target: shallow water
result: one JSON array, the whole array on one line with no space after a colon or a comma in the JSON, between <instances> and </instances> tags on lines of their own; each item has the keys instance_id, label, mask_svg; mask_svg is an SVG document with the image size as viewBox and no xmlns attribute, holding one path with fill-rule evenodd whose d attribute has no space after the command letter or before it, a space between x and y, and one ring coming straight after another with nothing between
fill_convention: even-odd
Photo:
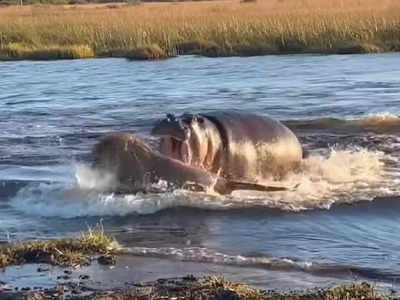
<instances>
[{"instance_id":1,"label":"shallow water","mask_svg":"<svg viewBox=\"0 0 400 300\"><path fill-rule=\"evenodd\" d=\"M274 287L273 277L282 278L283 274L303 274L305 282L319 284L328 276L338 280L365 279L392 285L397 289L400 278L400 242L398 238L400 214L400 99L400 57L396 54L381 55L321 56L298 55L243 58L203 58L188 56L155 62L132 62L122 59L108 59L44 62L1 62L0 70L0 242L74 236L101 222L107 232L116 237L128 255L145 258L154 257L179 262L179 273L192 272L193 263L206 263L221 270L232 268L238 272L235 277L262 286ZM181 191L154 195L117 195L95 192L71 193L75 187L96 187L105 181L89 169L91 149L101 136L114 131L135 132L150 143L156 142L149 134L153 124L166 113L203 112L219 109L238 109L272 116L281 120L295 132L310 155L304 162L299 173L288 175L282 182L290 186L300 184L295 191L271 193L239 191L227 196ZM286 282L293 280L293 286L299 286L299 276L285 276Z\"/></svg>"}]
</instances>

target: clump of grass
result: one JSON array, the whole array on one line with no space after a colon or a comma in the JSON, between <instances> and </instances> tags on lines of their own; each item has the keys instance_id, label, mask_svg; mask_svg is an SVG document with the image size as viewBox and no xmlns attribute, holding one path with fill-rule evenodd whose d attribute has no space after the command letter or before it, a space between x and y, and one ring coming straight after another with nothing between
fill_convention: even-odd
<instances>
[{"instance_id":1,"label":"clump of grass","mask_svg":"<svg viewBox=\"0 0 400 300\"><path fill-rule=\"evenodd\" d=\"M338 47L337 51L335 51L339 54L357 54L374 53L378 53L383 52L383 48L379 46L372 43L358 42L360 43L353 42L351 43L346 43L343 45Z\"/></svg>"},{"instance_id":2,"label":"clump of grass","mask_svg":"<svg viewBox=\"0 0 400 300\"><path fill-rule=\"evenodd\" d=\"M181 42L183 43L178 44L177 49L178 53L181 54L202 55L210 57L213 57L222 56L223 52L223 47L214 42L203 40L199 39L201 40L196 40Z\"/></svg>"},{"instance_id":3,"label":"clump of grass","mask_svg":"<svg viewBox=\"0 0 400 300\"><path fill-rule=\"evenodd\" d=\"M241 3L253 3L257 2L257 0L241 0Z\"/></svg>"},{"instance_id":4,"label":"clump of grass","mask_svg":"<svg viewBox=\"0 0 400 300\"><path fill-rule=\"evenodd\" d=\"M251 299L255 300L260 299L266 299L266 294L261 292L257 289L252 288L247 285L241 283L237 283L227 280L223 277L219 276L215 276L200 280L201 289L210 291L213 296L218 299Z\"/></svg>"},{"instance_id":5,"label":"clump of grass","mask_svg":"<svg viewBox=\"0 0 400 300\"><path fill-rule=\"evenodd\" d=\"M162 49L161 49L159 45L155 44L150 44L152 45L141 46L126 52L125 57L129 59L140 60L156 60L168 58L170 56Z\"/></svg>"},{"instance_id":6,"label":"clump of grass","mask_svg":"<svg viewBox=\"0 0 400 300\"><path fill-rule=\"evenodd\" d=\"M282 53L282 50L278 49L277 45L265 43L264 44L261 40L260 42L252 44L245 43L243 44L239 44L235 46L233 51L235 51L236 55L241 56L253 56L271 54L277 54Z\"/></svg>"},{"instance_id":7,"label":"clump of grass","mask_svg":"<svg viewBox=\"0 0 400 300\"><path fill-rule=\"evenodd\" d=\"M100 230L91 231L79 238L75 239L64 239L52 241L37 241L12 245L2 249L0 249L0 269L12 265L16 265L26 263L46 263L54 265L69 266L79 264L88 264L91 255L99 254L104 255L112 255L116 250L113 240L108 237Z\"/></svg>"},{"instance_id":8,"label":"clump of grass","mask_svg":"<svg viewBox=\"0 0 400 300\"><path fill-rule=\"evenodd\" d=\"M271 291L265 291L253 288L245 284L232 282L222 277L211 277L207 278L199 279L201 294L204 295L211 296L211 298L222 299L250 299L254 300L261 299L298 299L311 300L320 299L333 300L356 299L362 299L389 300L390 297L380 294L377 290L375 286L367 283L343 285L328 289L312 291L313 292L287 292L283 293Z\"/></svg>"},{"instance_id":9,"label":"clump of grass","mask_svg":"<svg viewBox=\"0 0 400 300\"><path fill-rule=\"evenodd\" d=\"M29 46L22 43L9 43L9 44L0 50L0 54L1 53L3 57L16 58L23 58L27 55L26 54L31 52L32 51L32 47Z\"/></svg>"},{"instance_id":10,"label":"clump of grass","mask_svg":"<svg viewBox=\"0 0 400 300\"><path fill-rule=\"evenodd\" d=\"M76 45L72 46L52 46L48 48L42 49L37 49L27 54L27 59L38 60L43 60L66 59L75 59L92 58L94 57L94 53L91 47L86 45Z\"/></svg>"},{"instance_id":11,"label":"clump of grass","mask_svg":"<svg viewBox=\"0 0 400 300\"><path fill-rule=\"evenodd\" d=\"M361 283L363 284L358 284L344 285L336 287L327 291L325 297L325 299L329 300L350 299L390 299L389 297L379 294L374 286L370 284L366 283Z\"/></svg>"},{"instance_id":12,"label":"clump of grass","mask_svg":"<svg viewBox=\"0 0 400 300\"><path fill-rule=\"evenodd\" d=\"M37 48L23 43L10 43L0 50L0 58L6 59L9 58L13 59L42 60L70 59L94 58L94 53L93 49L89 46L85 45L61 46L50 46L41 48Z\"/></svg>"}]
</instances>

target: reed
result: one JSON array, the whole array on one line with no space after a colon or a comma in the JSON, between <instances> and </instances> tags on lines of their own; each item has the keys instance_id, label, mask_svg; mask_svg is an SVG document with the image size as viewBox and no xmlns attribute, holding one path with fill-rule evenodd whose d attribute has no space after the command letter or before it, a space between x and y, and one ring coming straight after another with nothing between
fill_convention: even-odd
<instances>
[{"instance_id":1,"label":"reed","mask_svg":"<svg viewBox=\"0 0 400 300\"><path fill-rule=\"evenodd\" d=\"M69 266L81 264L88 264L92 255L96 254L100 254L104 257L110 257L115 251L114 241L105 235L102 230L90 231L81 237L74 239L64 239L49 241L36 241L24 243L16 243L0 249L0 268L4 268L11 265L17 265L27 263L46 263L54 265Z\"/></svg>"},{"instance_id":2,"label":"reed","mask_svg":"<svg viewBox=\"0 0 400 300\"><path fill-rule=\"evenodd\" d=\"M72 59L91 58L95 57L93 49L89 46L85 45L61 46L36 46L19 43L10 43L1 49L0 54L0 59L3 58L4 60L11 59L43 60L68 59Z\"/></svg>"},{"instance_id":3,"label":"reed","mask_svg":"<svg viewBox=\"0 0 400 300\"><path fill-rule=\"evenodd\" d=\"M13 6L0 8L0 58L16 59L75 58L98 56L128 56L133 59L157 59L183 54L196 54L208 56L245 56L269 54L308 53L370 53L394 51L400 51L400 1L394 0L267 0L249 1L230 0L215 2L194 2L148 3L137 5L115 5L111 8L106 5L55 6L35 5L20 7ZM86 50L71 51L72 47Z\"/></svg>"}]
</instances>

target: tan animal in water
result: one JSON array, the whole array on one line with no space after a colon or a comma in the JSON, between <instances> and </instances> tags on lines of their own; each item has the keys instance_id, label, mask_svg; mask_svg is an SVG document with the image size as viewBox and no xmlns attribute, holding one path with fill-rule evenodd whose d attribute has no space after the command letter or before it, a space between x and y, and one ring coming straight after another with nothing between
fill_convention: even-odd
<instances>
[{"instance_id":1,"label":"tan animal in water","mask_svg":"<svg viewBox=\"0 0 400 300\"><path fill-rule=\"evenodd\" d=\"M119 133L107 136L100 141L95 147L93 151L93 168L110 173L115 174L118 184L112 191L121 192L139 192L154 191L149 184L157 182L161 179L167 181L174 188L185 188L198 191L207 189L211 187L217 192L223 194L227 194L236 189L247 189L265 191L271 191L286 190L286 187L260 185L252 182L235 181L227 180L217 175L195 166L192 166L181 161L165 155L151 148L145 143L134 135L130 134Z\"/></svg>"},{"instance_id":2,"label":"tan animal in water","mask_svg":"<svg viewBox=\"0 0 400 300\"><path fill-rule=\"evenodd\" d=\"M106 137L96 145L93 154L95 168L105 170L116 175L118 185L115 189L122 192L127 191L131 192L148 190L152 183L165 180L174 188L188 188L198 190L205 190L211 187L216 191L223 194L228 193L236 189L245 189L265 191L287 190L287 188L264 183L281 179L288 171L298 168L302 158L302 149L295 135L285 126L278 121L268 117L245 113L233 112L217 112L213 113L195 115L187 114L177 117L169 114L166 119L161 120L152 130L152 134L161 137L160 147L159 151L153 149L134 135L128 134L114 134Z\"/></svg>"}]
</instances>

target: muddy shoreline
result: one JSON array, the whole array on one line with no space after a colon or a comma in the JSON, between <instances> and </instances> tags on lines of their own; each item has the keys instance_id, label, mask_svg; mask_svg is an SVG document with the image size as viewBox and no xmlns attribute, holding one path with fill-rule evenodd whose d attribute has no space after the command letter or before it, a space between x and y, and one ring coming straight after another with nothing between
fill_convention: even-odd
<instances>
[{"instance_id":1,"label":"muddy shoreline","mask_svg":"<svg viewBox=\"0 0 400 300\"><path fill-rule=\"evenodd\" d=\"M0 275L0 300L29 299L154 299L299 299L398 299L399 295L393 290L359 280L350 281L328 280L319 283L316 287L304 284L303 286L280 285L272 280L269 286L256 284L240 277L240 268L213 269L206 264L165 260L161 259L127 255L117 255L115 264L103 264L93 258L91 265L73 266L57 266L41 263L25 264L4 268ZM293 277L302 275L293 273Z\"/></svg>"},{"instance_id":2,"label":"muddy shoreline","mask_svg":"<svg viewBox=\"0 0 400 300\"><path fill-rule=\"evenodd\" d=\"M56 299L178 299L395 299L400 296L394 286L365 282L360 278L345 276L336 277L332 274L320 274L316 277L310 272L287 270L281 271L243 266L224 265L180 259L172 259L123 253L121 246L113 239L105 235L103 229L99 227L73 239L65 239L4 244L0 249L0 299Z\"/></svg>"}]
</instances>

